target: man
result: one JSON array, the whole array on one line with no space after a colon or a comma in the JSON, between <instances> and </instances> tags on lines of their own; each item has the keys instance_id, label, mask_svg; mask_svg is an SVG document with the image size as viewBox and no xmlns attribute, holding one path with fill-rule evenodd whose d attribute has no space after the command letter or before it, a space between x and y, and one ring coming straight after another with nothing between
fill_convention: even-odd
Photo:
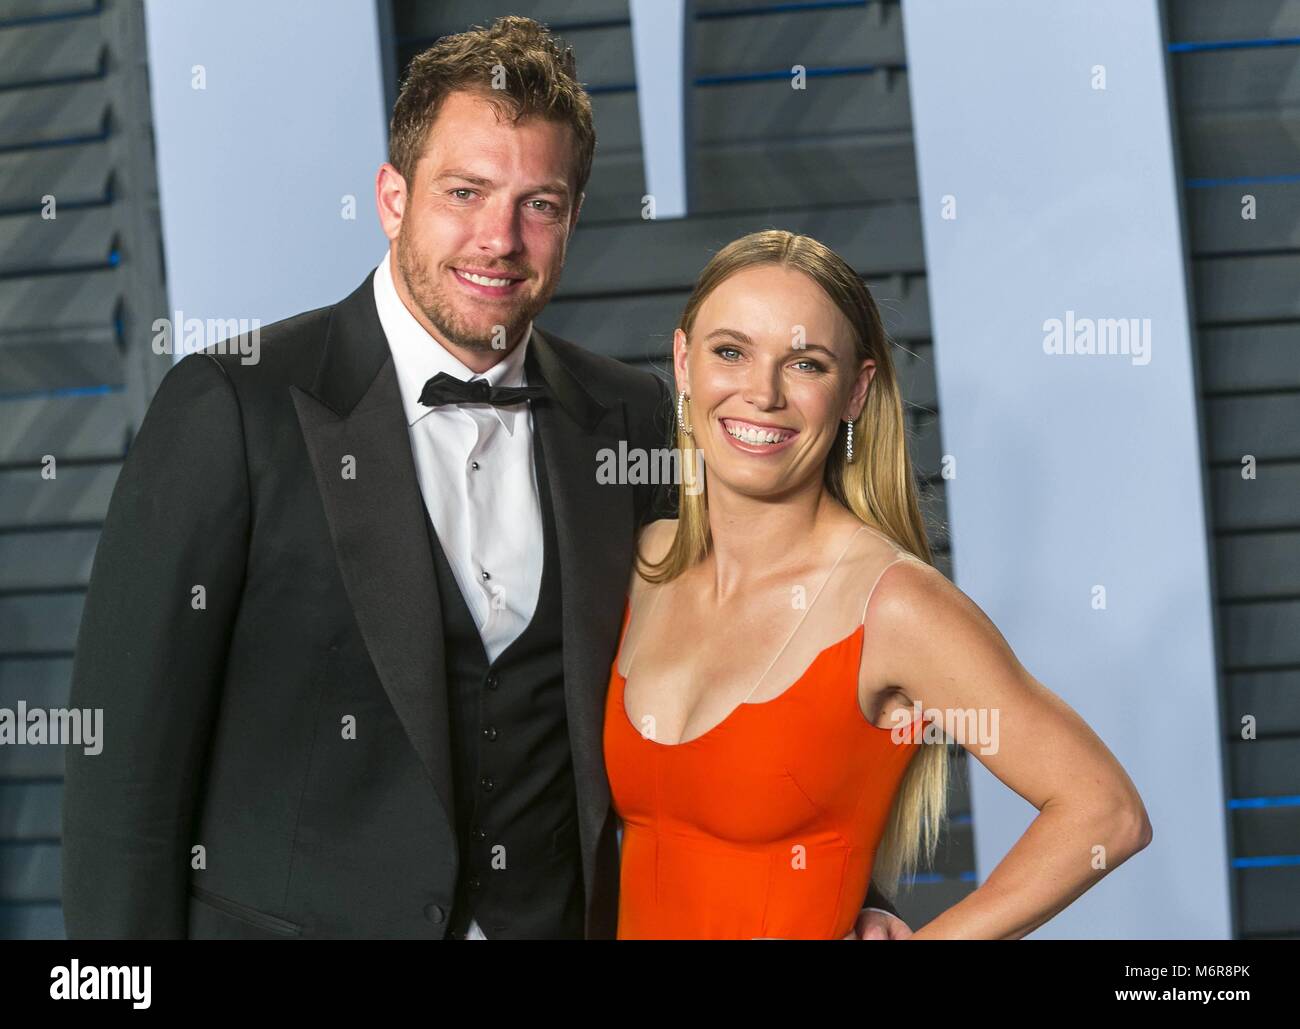
<instances>
[{"instance_id":1,"label":"man","mask_svg":"<svg viewBox=\"0 0 1300 1029\"><path fill-rule=\"evenodd\" d=\"M657 511L650 487L599 484L595 472L602 448L661 448L670 437L671 399L662 381L532 327L557 284L595 151L590 106L569 56L532 20L507 18L486 29L446 38L414 61L393 113L389 159L377 176L376 199L390 254L349 298L263 329L259 365L207 353L184 358L162 382L119 478L96 557L74 667L72 705L105 709L105 745L99 757L68 750L64 818L64 909L69 936L188 937L612 938L617 924L618 847L601 747L602 708L639 526Z\"/></svg>"}]
</instances>

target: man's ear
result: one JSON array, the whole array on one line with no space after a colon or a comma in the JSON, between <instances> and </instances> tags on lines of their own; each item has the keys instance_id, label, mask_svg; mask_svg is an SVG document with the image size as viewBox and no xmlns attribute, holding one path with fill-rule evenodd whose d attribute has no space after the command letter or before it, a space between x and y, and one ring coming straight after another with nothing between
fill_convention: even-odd
<instances>
[{"instance_id":1,"label":"man's ear","mask_svg":"<svg viewBox=\"0 0 1300 1029\"><path fill-rule=\"evenodd\" d=\"M391 163L385 162L378 171L376 179L376 198L377 212L383 231L390 241L395 240L399 234L408 198L408 185L404 177Z\"/></svg>"},{"instance_id":2,"label":"man's ear","mask_svg":"<svg viewBox=\"0 0 1300 1029\"><path fill-rule=\"evenodd\" d=\"M585 191L578 196L573 212L568 234L568 240L571 240L577 227L581 209L585 198Z\"/></svg>"}]
</instances>

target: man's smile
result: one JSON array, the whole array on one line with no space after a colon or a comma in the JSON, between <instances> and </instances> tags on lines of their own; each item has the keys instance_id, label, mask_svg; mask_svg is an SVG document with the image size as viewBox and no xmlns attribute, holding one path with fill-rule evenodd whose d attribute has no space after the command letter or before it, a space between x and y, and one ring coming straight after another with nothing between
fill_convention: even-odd
<instances>
[{"instance_id":1,"label":"man's smile","mask_svg":"<svg viewBox=\"0 0 1300 1029\"><path fill-rule=\"evenodd\" d=\"M453 267L453 272L458 282L466 289L475 295L496 298L512 296L526 279L517 276L499 272L483 271Z\"/></svg>"}]
</instances>

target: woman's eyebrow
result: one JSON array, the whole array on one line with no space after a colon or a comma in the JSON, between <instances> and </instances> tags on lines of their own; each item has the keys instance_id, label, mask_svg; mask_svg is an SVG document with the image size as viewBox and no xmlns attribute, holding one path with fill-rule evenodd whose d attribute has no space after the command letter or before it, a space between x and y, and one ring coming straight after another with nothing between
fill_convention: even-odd
<instances>
[{"instance_id":1,"label":"woman's eyebrow","mask_svg":"<svg viewBox=\"0 0 1300 1029\"><path fill-rule=\"evenodd\" d=\"M716 337L731 338L743 343L752 344L754 340L742 331L729 328L717 328L708 333L705 337L706 341ZM812 343L805 343L796 347L792 345L792 349L803 350L814 350L823 352L828 356L834 358L835 354L832 350L820 344Z\"/></svg>"}]
</instances>

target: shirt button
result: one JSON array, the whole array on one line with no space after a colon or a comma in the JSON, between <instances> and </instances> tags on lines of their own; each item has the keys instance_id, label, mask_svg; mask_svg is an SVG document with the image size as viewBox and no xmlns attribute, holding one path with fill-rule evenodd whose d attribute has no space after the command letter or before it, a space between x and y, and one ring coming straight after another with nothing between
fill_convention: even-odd
<instances>
[{"instance_id":1,"label":"shirt button","mask_svg":"<svg viewBox=\"0 0 1300 1029\"><path fill-rule=\"evenodd\" d=\"M483 777L481 780L481 786L485 792L490 792L496 787L493 779L489 777Z\"/></svg>"},{"instance_id":2,"label":"shirt button","mask_svg":"<svg viewBox=\"0 0 1300 1029\"><path fill-rule=\"evenodd\" d=\"M490 579L490 575L485 569L481 573L482 579L486 581Z\"/></svg>"},{"instance_id":3,"label":"shirt button","mask_svg":"<svg viewBox=\"0 0 1300 1029\"><path fill-rule=\"evenodd\" d=\"M479 463L476 461L471 461L471 467L474 471L479 469Z\"/></svg>"},{"instance_id":4,"label":"shirt button","mask_svg":"<svg viewBox=\"0 0 1300 1029\"><path fill-rule=\"evenodd\" d=\"M481 886L481 880L477 877L471 877L467 884L470 890L478 890Z\"/></svg>"},{"instance_id":5,"label":"shirt button","mask_svg":"<svg viewBox=\"0 0 1300 1029\"><path fill-rule=\"evenodd\" d=\"M499 683L496 673L490 673L487 677L485 683L488 689L493 690L498 689Z\"/></svg>"},{"instance_id":6,"label":"shirt button","mask_svg":"<svg viewBox=\"0 0 1300 1029\"><path fill-rule=\"evenodd\" d=\"M480 827L475 827L472 831L472 835L475 840L482 841L487 838L486 832Z\"/></svg>"},{"instance_id":7,"label":"shirt button","mask_svg":"<svg viewBox=\"0 0 1300 1029\"><path fill-rule=\"evenodd\" d=\"M482 735L489 741L496 741L498 734L498 730L493 726L487 726L482 731Z\"/></svg>"}]
</instances>

